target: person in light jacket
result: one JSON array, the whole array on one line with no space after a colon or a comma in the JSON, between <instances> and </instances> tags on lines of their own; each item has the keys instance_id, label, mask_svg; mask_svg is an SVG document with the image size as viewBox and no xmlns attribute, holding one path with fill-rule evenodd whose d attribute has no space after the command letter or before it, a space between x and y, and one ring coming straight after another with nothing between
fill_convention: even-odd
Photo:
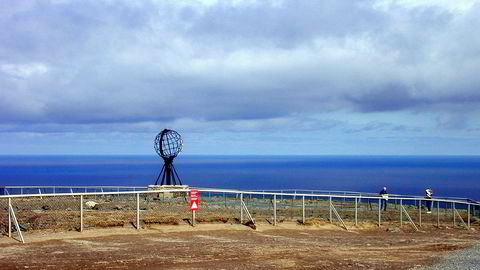
<instances>
[{"instance_id":1,"label":"person in light jacket","mask_svg":"<svg viewBox=\"0 0 480 270\"><path fill-rule=\"evenodd\" d=\"M432 203L433 190L429 188L428 187L425 191L425 195L426 203L427 213L431 213Z\"/></svg>"}]
</instances>

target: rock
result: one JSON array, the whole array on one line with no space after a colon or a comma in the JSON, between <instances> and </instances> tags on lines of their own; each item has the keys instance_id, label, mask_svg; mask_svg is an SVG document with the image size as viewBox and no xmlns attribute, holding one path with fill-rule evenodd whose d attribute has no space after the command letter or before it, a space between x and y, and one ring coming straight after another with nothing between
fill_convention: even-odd
<instances>
[{"instance_id":1,"label":"rock","mask_svg":"<svg viewBox=\"0 0 480 270\"><path fill-rule=\"evenodd\" d=\"M393 228L387 228L386 231L388 232L397 233L401 232L400 228L395 228L397 227Z\"/></svg>"},{"instance_id":2,"label":"rock","mask_svg":"<svg viewBox=\"0 0 480 270\"><path fill-rule=\"evenodd\" d=\"M50 210L51 208L51 207L47 205L43 205L42 208L44 210Z\"/></svg>"},{"instance_id":3,"label":"rock","mask_svg":"<svg viewBox=\"0 0 480 270\"><path fill-rule=\"evenodd\" d=\"M245 225L255 230L256 230L256 226L251 220L247 222L243 225Z\"/></svg>"},{"instance_id":4,"label":"rock","mask_svg":"<svg viewBox=\"0 0 480 270\"><path fill-rule=\"evenodd\" d=\"M119 205L115 205L117 206L114 206L114 210L123 210L123 206Z\"/></svg>"},{"instance_id":5,"label":"rock","mask_svg":"<svg viewBox=\"0 0 480 270\"><path fill-rule=\"evenodd\" d=\"M99 204L93 201L87 201L85 204L86 207L90 209L95 209L93 208Z\"/></svg>"},{"instance_id":6,"label":"rock","mask_svg":"<svg viewBox=\"0 0 480 270\"><path fill-rule=\"evenodd\" d=\"M29 224L19 224L20 230L23 231L28 231L29 229Z\"/></svg>"}]
</instances>

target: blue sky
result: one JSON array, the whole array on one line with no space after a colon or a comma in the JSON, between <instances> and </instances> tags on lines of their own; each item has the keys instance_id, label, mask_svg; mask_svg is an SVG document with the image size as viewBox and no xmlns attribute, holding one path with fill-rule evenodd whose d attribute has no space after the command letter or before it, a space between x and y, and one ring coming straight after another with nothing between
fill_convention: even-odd
<instances>
[{"instance_id":1,"label":"blue sky","mask_svg":"<svg viewBox=\"0 0 480 270\"><path fill-rule=\"evenodd\" d=\"M476 34L480 23L480 1L459 0L295 1L270 0L200 1L115 1L107 0L67 1L63 0L33 1L4 0L0 2L0 145L0 154L154 154L153 139L164 128L175 129L184 137L184 154L429 155L479 155L480 148L480 35Z\"/></svg>"}]
</instances>

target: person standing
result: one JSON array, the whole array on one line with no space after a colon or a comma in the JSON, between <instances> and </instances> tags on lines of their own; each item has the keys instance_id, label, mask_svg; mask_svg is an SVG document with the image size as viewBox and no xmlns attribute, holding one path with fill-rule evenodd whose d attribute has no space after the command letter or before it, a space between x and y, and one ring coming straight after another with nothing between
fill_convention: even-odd
<instances>
[{"instance_id":1,"label":"person standing","mask_svg":"<svg viewBox=\"0 0 480 270\"><path fill-rule=\"evenodd\" d=\"M425 197L426 201L427 213L431 213L432 203L433 190L429 188L428 187L425 191Z\"/></svg>"},{"instance_id":2,"label":"person standing","mask_svg":"<svg viewBox=\"0 0 480 270\"><path fill-rule=\"evenodd\" d=\"M384 188L379 192L379 196L380 194L382 198L381 201L381 203L380 208L384 210L382 211L386 211L387 208L388 196L387 188L386 187L382 187Z\"/></svg>"}]
</instances>

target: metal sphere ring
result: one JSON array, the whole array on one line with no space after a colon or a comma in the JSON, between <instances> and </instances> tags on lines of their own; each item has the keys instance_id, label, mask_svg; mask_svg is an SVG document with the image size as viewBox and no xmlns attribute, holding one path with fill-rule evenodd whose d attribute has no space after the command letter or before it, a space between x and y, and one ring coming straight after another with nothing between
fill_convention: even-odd
<instances>
[{"instance_id":1,"label":"metal sphere ring","mask_svg":"<svg viewBox=\"0 0 480 270\"><path fill-rule=\"evenodd\" d=\"M164 158L170 158L175 157L182 151L183 141L180 135L176 131L172 130L165 129L157 135L155 139L155 149L158 155Z\"/></svg>"}]
</instances>

